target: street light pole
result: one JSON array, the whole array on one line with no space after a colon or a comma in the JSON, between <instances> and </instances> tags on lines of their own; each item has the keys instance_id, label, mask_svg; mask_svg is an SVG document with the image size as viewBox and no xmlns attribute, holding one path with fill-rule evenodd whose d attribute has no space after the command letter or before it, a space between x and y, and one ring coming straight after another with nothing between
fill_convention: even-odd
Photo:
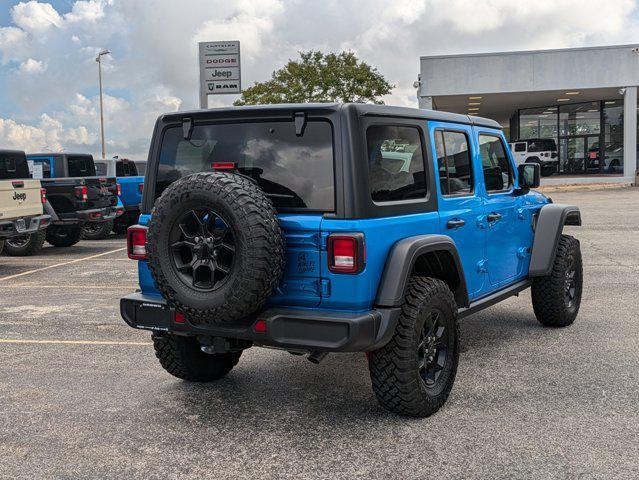
<instances>
[{"instance_id":1,"label":"street light pole","mask_svg":"<svg viewBox=\"0 0 639 480\"><path fill-rule=\"evenodd\" d=\"M102 159L106 159L105 144L104 126L103 103L102 75L101 58L103 55L107 55L111 53L109 50L103 50L96 56L96 62L98 63L99 77L99 86L100 108L100 119L101 137Z\"/></svg>"}]
</instances>

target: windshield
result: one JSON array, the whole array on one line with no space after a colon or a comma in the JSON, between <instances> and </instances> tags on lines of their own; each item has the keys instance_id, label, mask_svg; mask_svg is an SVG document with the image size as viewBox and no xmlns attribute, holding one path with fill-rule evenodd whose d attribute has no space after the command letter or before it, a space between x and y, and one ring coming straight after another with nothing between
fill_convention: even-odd
<instances>
[{"instance_id":1,"label":"windshield","mask_svg":"<svg viewBox=\"0 0 639 480\"><path fill-rule=\"evenodd\" d=\"M528 151L531 152L556 151L557 149L556 143L554 139L537 139L533 140L528 140Z\"/></svg>"},{"instance_id":2,"label":"windshield","mask_svg":"<svg viewBox=\"0 0 639 480\"><path fill-rule=\"evenodd\" d=\"M333 145L331 124L324 121L309 121L302 136L297 136L293 122L263 122L196 126L189 141L184 139L182 126L166 129L162 144L155 192L156 198L174 181L188 174L211 170L214 163L235 163L239 173L252 177L278 208L301 208L322 211L334 211Z\"/></svg>"}]
</instances>

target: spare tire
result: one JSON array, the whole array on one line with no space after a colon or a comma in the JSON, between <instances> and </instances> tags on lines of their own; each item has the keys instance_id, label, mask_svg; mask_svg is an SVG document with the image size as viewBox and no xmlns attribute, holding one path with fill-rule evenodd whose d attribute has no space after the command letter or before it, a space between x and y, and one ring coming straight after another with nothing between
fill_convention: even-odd
<instances>
[{"instance_id":1,"label":"spare tire","mask_svg":"<svg viewBox=\"0 0 639 480\"><path fill-rule=\"evenodd\" d=\"M184 177L171 184L159 198L152 212L147 238L148 266L159 289L166 300L193 323L207 325L248 325L281 281L284 265L284 238L272 203L253 180L231 172L204 172Z\"/></svg>"}]
</instances>

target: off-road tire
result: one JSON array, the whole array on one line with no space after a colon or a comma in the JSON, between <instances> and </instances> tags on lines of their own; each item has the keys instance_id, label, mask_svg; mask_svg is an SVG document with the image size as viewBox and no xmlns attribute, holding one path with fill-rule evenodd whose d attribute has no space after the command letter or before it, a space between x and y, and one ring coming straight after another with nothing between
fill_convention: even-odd
<instances>
[{"instance_id":1,"label":"off-road tire","mask_svg":"<svg viewBox=\"0 0 639 480\"><path fill-rule=\"evenodd\" d=\"M561 235L551 272L548 276L533 278L531 293L534 312L537 319L542 325L550 327L565 327L571 325L577 317L581 300L583 285L583 279L582 260L579 241L574 237L567 235ZM567 275L571 262L574 262L574 297L572 305L568 306L566 302L566 295Z\"/></svg>"},{"instance_id":2,"label":"off-road tire","mask_svg":"<svg viewBox=\"0 0 639 480\"><path fill-rule=\"evenodd\" d=\"M88 240L99 240L106 239L110 234L113 229L114 224L113 220L110 220L102 222L93 222L85 224L83 228L82 238ZM96 224L99 227L95 228Z\"/></svg>"},{"instance_id":3,"label":"off-road tire","mask_svg":"<svg viewBox=\"0 0 639 480\"><path fill-rule=\"evenodd\" d=\"M215 325L247 325L251 323L256 312L260 311L281 280L285 261L285 244L274 206L257 184L247 177L227 172L204 172L185 177L171 184L157 201L152 213L147 236L148 264L152 275L163 297L178 310L184 313L192 323ZM235 242L234 263L226 283L216 291L204 293L193 288L179 277L170 256L169 237L171 229L181 216L190 209L203 207L212 209L222 216L232 231Z\"/></svg>"},{"instance_id":4,"label":"off-road tire","mask_svg":"<svg viewBox=\"0 0 639 480\"><path fill-rule=\"evenodd\" d=\"M82 237L82 227L74 225L70 226L66 225L50 225L46 231L46 241L50 244L56 247L69 247L74 245L80 241Z\"/></svg>"},{"instance_id":5,"label":"off-road tire","mask_svg":"<svg viewBox=\"0 0 639 480\"><path fill-rule=\"evenodd\" d=\"M221 354L208 354L201 351L199 343L195 337L178 336L173 334L159 335L153 334L152 338L156 356L159 360L161 365L167 372L176 377L187 381L198 382L208 382L220 379L229 373L238 362L242 352L232 352Z\"/></svg>"},{"instance_id":6,"label":"off-road tire","mask_svg":"<svg viewBox=\"0 0 639 480\"><path fill-rule=\"evenodd\" d=\"M426 417L438 411L448 398L454 382L459 358L459 328L457 314L457 306L453 295L446 283L438 279L414 276L410 278L399 318L394 335L385 346L369 354L369 367L373 390L380 404L389 411L399 414L416 417ZM436 383L435 387L427 388L419 373L418 343L425 320L434 308L440 311L450 336L447 343L449 349L444 368L441 372L441 382Z\"/></svg>"},{"instance_id":7,"label":"off-road tire","mask_svg":"<svg viewBox=\"0 0 639 480\"><path fill-rule=\"evenodd\" d=\"M42 249L46 236L46 229L42 229L35 233L27 235L29 237L27 241L21 244L14 243L15 239L7 239L5 244L4 253L10 256L29 256L34 255ZM15 238L21 238L20 236Z\"/></svg>"},{"instance_id":8,"label":"off-road tire","mask_svg":"<svg viewBox=\"0 0 639 480\"><path fill-rule=\"evenodd\" d=\"M118 219L114 221L113 229L112 229L114 233L119 235L122 234L126 234L129 225L126 223Z\"/></svg>"}]
</instances>

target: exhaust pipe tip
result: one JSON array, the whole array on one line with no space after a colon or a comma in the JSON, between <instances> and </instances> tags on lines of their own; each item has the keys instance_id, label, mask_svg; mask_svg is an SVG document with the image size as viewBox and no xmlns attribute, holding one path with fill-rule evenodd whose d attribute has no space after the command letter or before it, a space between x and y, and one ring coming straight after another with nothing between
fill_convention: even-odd
<instances>
[{"instance_id":1,"label":"exhaust pipe tip","mask_svg":"<svg viewBox=\"0 0 639 480\"><path fill-rule=\"evenodd\" d=\"M318 351L314 351L309 354L307 358L311 363L318 364L328 355L328 352Z\"/></svg>"}]
</instances>

